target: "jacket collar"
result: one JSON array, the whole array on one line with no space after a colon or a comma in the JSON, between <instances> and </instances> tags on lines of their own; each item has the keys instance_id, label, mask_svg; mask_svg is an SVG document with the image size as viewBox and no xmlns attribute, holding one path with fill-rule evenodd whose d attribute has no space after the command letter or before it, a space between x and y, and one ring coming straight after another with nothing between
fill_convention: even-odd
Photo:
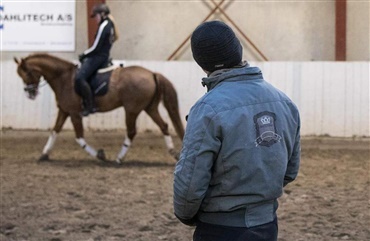
<instances>
[{"instance_id":1,"label":"jacket collar","mask_svg":"<svg viewBox=\"0 0 370 241\"><path fill-rule=\"evenodd\" d=\"M262 76L261 70L257 67L250 67L249 63L245 61L241 64L232 68L228 69L223 69L212 72L209 76L202 79L202 85L207 87L207 91L209 91L212 89L221 82L228 79L239 76L243 76L243 80L254 79L256 75Z\"/></svg>"}]
</instances>

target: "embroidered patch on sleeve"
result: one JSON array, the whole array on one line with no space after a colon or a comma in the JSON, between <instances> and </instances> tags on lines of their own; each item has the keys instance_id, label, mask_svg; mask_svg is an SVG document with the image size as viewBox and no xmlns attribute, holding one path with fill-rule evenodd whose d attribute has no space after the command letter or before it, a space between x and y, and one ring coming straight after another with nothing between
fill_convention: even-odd
<instances>
[{"instance_id":1,"label":"embroidered patch on sleeve","mask_svg":"<svg viewBox=\"0 0 370 241\"><path fill-rule=\"evenodd\" d=\"M276 121L276 117L275 113L274 113L266 111L265 112L261 112L255 115L254 117L254 121L256 129L256 138L255 142L256 146L261 145L259 146L264 146L269 147L276 143L280 141L281 137L275 132L277 132L275 123Z\"/></svg>"}]
</instances>

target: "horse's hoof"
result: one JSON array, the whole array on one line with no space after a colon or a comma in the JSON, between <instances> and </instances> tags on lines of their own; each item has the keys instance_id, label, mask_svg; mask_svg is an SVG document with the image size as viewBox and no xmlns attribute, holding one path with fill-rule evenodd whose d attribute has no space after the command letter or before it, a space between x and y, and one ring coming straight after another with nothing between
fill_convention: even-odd
<instances>
[{"instance_id":1,"label":"horse's hoof","mask_svg":"<svg viewBox=\"0 0 370 241\"><path fill-rule=\"evenodd\" d=\"M48 154L42 154L38 160L38 162L42 162L49 161L50 160Z\"/></svg>"},{"instance_id":2,"label":"horse's hoof","mask_svg":"<svg viewBox=\"0 0 370 241\"><path fill-rule=\"evenodd\" d=\"M116 162L118 165L122 165L122 160L117 158L116 161Z\"/></svg>"},{"instance_id":3,"label":"horse's hoof","mask_svg":"<svg viewBox=\"0 0 370 241\"><path fill-rule=\"evenodd\" d=\"M97 152L97 156L96 156L99 160L103 161L107 161L104 150L103 149L99 149Z\"/></svg>"}]
</instances>

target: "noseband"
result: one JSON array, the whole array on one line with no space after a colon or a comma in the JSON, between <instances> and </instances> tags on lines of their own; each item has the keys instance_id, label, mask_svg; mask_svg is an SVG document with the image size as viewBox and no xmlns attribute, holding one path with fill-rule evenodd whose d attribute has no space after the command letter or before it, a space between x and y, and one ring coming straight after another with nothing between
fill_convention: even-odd
<instances>
[{"instance_id":1,"label":"noseband","mask_svg":"<svg viewBox=\"0 0 370 241\"><path fill-rule=\"evenodd\" d=\"M24 91L27 92L28 97L32 99L36 99L35 98L38 94L38 88L43 86L48 82L44 81L44 82L41 86L40 83L42 80L38 79L40 80L36 83L28 84L24 87ZM35 78L34 77L31 71L28 71L27 74L27 76L30 76L31 78ZM39 77L42 78L42 76Z\"/></svg>"},{"instance_id":2,"label":"noseband","mask_svg":"<svg viewBox=\"0 0 370 241\"><path fill-rule=\"evenodd\" d=\"M27 84L25 88L24 86L24 91L29 92L36 91L38 88L38 84L28 84L28 86Z\"/></svg>"}]
</instances>

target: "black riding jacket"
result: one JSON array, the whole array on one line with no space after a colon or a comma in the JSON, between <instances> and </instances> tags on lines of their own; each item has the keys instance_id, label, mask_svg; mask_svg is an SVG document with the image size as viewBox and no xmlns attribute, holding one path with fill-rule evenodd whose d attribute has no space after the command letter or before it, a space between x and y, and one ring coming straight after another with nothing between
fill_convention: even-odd
<instances>
[{"instance_id":1,"label":"black riding jacket","mask_svg":"<svg viewBox=\"0 0 370 241\"><path fill-rule=\"evenodd\" d=\"M109 58L110 52L110 50L114 41L114 25L112 21L108 18L102 20L95 36L95 40L93 44L89 49L85 50L83 54L87 57L103 56L107 58Z\"/></svg>"}]
</instances>

